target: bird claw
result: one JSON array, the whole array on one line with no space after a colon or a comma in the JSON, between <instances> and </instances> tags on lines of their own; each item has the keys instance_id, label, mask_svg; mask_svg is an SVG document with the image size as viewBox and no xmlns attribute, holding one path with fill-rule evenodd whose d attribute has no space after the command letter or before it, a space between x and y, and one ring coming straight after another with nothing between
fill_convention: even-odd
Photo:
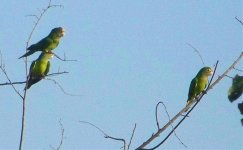
<instances>
[{"instance_id":1,"label":"bird claw","mask_svg":"<svg viewBox=\"0 0 243 150\"><path fill-rule=\"evenodd\" d=\"M201 92L204 94L207 94L207 91L205 90Z\"/></svg>"}]
</instances>

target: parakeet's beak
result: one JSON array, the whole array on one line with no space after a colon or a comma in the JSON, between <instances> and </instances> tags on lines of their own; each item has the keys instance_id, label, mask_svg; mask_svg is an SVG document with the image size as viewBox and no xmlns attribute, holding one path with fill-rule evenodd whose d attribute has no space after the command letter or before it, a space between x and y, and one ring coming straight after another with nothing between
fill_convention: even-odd
<instances>
[{"instance_id":1,"label":"parakeet's beak","mask_svg":"<svg viewBox=\"0 0 243 150\"><path fill-rule=\"evenodd\" d=\"M61 28L60 36L64 36L65 35L65 31L64 28Z\"/></svg>"},{"instance_id":2,"label":"parakeet's beak","mask_svg":"<svg viewBox=\"0 0 243 150\"><path fill-rule=\"evenodd\" d=\"M214 71L211 69L210 70L208 73L208 75L212 75Z\"/></svg>"}]
</instances>

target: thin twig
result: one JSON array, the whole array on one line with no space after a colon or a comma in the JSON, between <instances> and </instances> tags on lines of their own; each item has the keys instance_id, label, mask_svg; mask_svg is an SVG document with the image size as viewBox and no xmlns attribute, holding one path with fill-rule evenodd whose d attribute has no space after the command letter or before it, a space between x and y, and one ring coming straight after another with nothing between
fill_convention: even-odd
<instances>
[{"instance_id":1,"label":"thin twig","mask_svg":"<svg viewBox=\"0 0 243 150\"><path fill-rule=\"evenodd\" d=\"M51 145L49 145L51 149L52 148L54 150L60 150L63 143L64 136L64 132L65 130L61 121L61 119L59 119L59 123L61 131L61 137L60 142L57 148L55 148Z\"/></svg>"},{"instance_id":2,"label":"thin twig","mask_svg":"<svg viewBox=\"0 0 243 150\"><path fill-rule=\"evenodd\" d=\"M24 98L16 88L15 87L13 82L12 84L12 82L7 74L6 70L1 66L0 67L0 68L9 82L9 86L10 84L14 90L21 98L22 100ZM2 85L1 83L0 85Z\"/></svg>"},{"instance_id":3,"label":"thin twig","mask_svg":"<svg viewBox=\"0 0 243 150\"><path fill-rule=\"evenodd\" d=\"M55 73L51 73L47 75L46 74L46 78L48 75L48 77L52 76L56 76L57 75L69 73L69 72L66 71L60 72L59 71Z\"/></svg>"},{"instance_id":4,"label":"thin twig","mask_svg":"<svg viewBox=\"0 0 243 150\"><path fill-rule=\"evenodd\" d=\"M243 22L239 19L236 17L234 18L240 23L241 23L242 26L243 24Z\"/></svg>"},{"instance_id":5,"label":"thin twig","mask_svg":"<svg viewBox=\"0 0 243 150\"><path fill-rule=\"evenodd\" d=\"M241 72L243 72L243 70L233 67L234 70Z\"/></svg>"},{"instance_id":6,"label":"thin twig","mask_svg":"<svg viewBox=\"0 0 243 150\"><path fill-rule=\"evenodd\" d=\"M159 131L160 128L158 118L158 107L161 102L159 102L158 104L157 102L155 114L156 118L156 124Z\"/></svg>"},{"instance_id":7,"label":"thin twig","mask_svg":"<svg viewBox=\"0 0 243 150\"><path fill-rule=\"evenodd\" d=\"M64 58L59 57L58 55L54 53L54 56L60 60L63 61L78 61L76 60L70 60L66 59L65 52L64 54Z\"/></svg>"},{"instance_id":8,"label":"thin twig","mask_svg":"<svg viewBox=\"0 0 243 150\"><path fill-rule=\"evenodd\" d=\"M131 149L130 148L131 143L136 129L136 122L134 126L134 127L131 138L130 139L127 150Z\"/></svg>"},{"instance_id":9,"label":"thin twig","mask_svg":"<svg viewBox=\"0 0 243 150\"><path fill-rule=\"evenodd\" d=\"M88 124L94 127L100 131L104 136L104 138L109 138L115 140L122 141L124 146L123 145L124 150L126 150L126 141L125 140L121 138L117 138L110 136L102 130L102 129L95 125L89 122L85 121L80 121L78 122Z\"/></svg>"},{"instance_id":10,"label":"thin twig","mask_svg":"<svg viewBox=\"0 0 243 150\"><path fill-rule=\"evenodd\" d=\"M194 48L194 50L198 55L200 57L201 61L205 67L205 64L201 55L198 49L197 49L189 43L186 44L191 47L193 50Z\"/></svg>"},{"instance_id":11,"label":"thin twig","mask_svg":"<svg viewBox=\"0 0 243 150\"><path fill-rule=\"evenodd\" d=\"M57 149L57 150L61 150L60 149L63 143L64 133L65 130L64 129L63 125L61 121L61 120L60 118L59 123L61 130L61 140Z\"/></svg>"},{"instance_id":12,"label":"thin twig","mask_svg":"<svg viewBox=\"0 0 243 150\"><path fill-rule=\"evenodd\" d=\"M224 75L227 77L232 79L234 78L228 75Z\"/></svg>"},{"instance_id":13,"label":"thin twig","mask_svg":"<svg viewBox=\"0 0 243 150\"><path fill-rule=\"evenodd\" d=\"M125 150L126 150L126 143L125 139L112 137L112 136L111 136L108 135L104 137L106 138L114 140L121 141L123 142L123 147L121 147Z\"/></svg>"},{"instance_id":14,"label":"thin twig","mask_svg":"<svg viewBox=\"0 0 243 150\"><path fill-rule=\"evenodd\" d=\"M0 86L10 85L14 84L12 85L17 84L24 84L27 82L25 81L19 81L17 82L10 82L0 83ZM65 74L70 72L64 71L62 72L53 73L46 75L46 77L60 75L61 74Z\"/></svg>"},{"instance_id":15,"label":"thin twig","mask_svg":"<svg viewBox=\"0 0 243 150\"><path fill-rule=\"evenodd\" d=\"M238 62L239 64L239 62L243 56L243 52L241 52L240 56L236 59L232 65L220 76L219 76L217 80L213 82L211 86L210 86L208 90L213 88L216 84L226 76L229 72L231 70L235 67Z\"/></svg>"},{"instance_id":16,"label":"thin twig","mask_svg":"<svg viewBox=\"0 0 243 150\"><path fill-rule=\"evenodd\" d=\"M103 133L104 136L108 136L107 135L102 129L95 125L89 122L85 121L80 121L78 122L88 124L96 128L97 129L102 133Z\"/></svg>"},{"instance_id":17,"label":"thin twig","mask_svg":"<svg viewBox=\"0 0 243 150\"><path fill-rule=\"evenodd\" d=\"M43 79L51 81L57 85L58 85L58 86L64 94L71 96L82 96L84 95L73 94L66 92L62 86L61 87L60 82L59 84L56 80L48 78L43 78Z\"/></svg>"},{"instance_id":18,"label":"thin twig","mask_svg":"<svg viewBox=\"0 0 243 150\"><path fill-rule=\"evenodd\" d=\"M12 87L17 94L18 95L22 98L20 99L23 99L23 97L20 93L15 87L7 73L4 66L2 58L2 54L0 50L0 62L1 60L0 68L9 82Z\"/></svg>"},{"instance_id":19,"label":"thin twig","mask_svg":"<svg viewBox=\"0 0 243 150\"><path fill-rule=\"evenodd\" d=\"M19 81L17 82L10 82L0 83L0 86L10 85L19 84L25 84L27 82L25 81ZM21 98L23 98L22 96Z\"/></svg>"},{"instance_id":20,"label":"thin twig","mask_svg":"<svg viewBox=\"0 0 243 150\"><path fill-rule=\"evenodd\" d=\"M171 119L168 111L167 110L166 106L162 101L157 104L161 103L164 107L166 113L169 120L170 122ZM178 136L175 131L174 131L173 132L175 136L184 147L187 148L187 144L186 146ZM171 126L173 131L174 130L174 127L172 123Z\"/></svg>"}]
</instances>

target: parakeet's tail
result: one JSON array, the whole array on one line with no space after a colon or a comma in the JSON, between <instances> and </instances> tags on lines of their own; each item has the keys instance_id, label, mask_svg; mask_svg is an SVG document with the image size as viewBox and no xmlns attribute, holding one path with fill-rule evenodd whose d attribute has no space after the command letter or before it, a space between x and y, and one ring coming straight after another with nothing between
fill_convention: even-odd
<instances>
[{"instance_id":1,"label":"parakeet's tail","mask_svg":"<svg viewBox=\"0 0 243 150\"><path fill-rule=\"evenodd\" d=\"M40 78L37 78L33 79L29 79L29 80L25 88L25 90L28 89L34 84L40 81L42 79Z\"/></svg>"},{"instance_id":2,"label":"parakeet's tail","mask_svg":"<svg viewBox=\"0 0 243 150\"><path fill-rule=\"evenodd\" d=\"M29 56L30 55L31 55L37 51L31 50L29 50L29 51L20 57L19 58L19 59L25 57Z\"/></svg>"}]
</instances>

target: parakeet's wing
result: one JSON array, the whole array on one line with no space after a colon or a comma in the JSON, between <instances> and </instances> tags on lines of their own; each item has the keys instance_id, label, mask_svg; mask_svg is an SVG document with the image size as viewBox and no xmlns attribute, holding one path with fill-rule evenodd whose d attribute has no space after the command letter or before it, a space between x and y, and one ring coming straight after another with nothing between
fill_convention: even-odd
<instances>
[{"instance_id":1,"label":"parakeet's wing","mask_svg":"<svg viewBox=\"0 0 243 150\"><path fill-rule=\"evenodd\" d=\"M195 92L197 85L198 80L199 79L195 78L191 81L188 95L188 100L189 100L193 97L195 96Z\"/></svg>"},{"instance_id":2,"label":"parakeet's wing","mask_svg":"<svg viewBox=\"0 0 243 150\"><path fill-rule=\"evenodd\" d=\"M46 76L48 74L50 67L50 61L48 61L46 69L44 75Z\"/></svg>"},{"instance_id":3,"label":"parakeet's wing","mask_svg":"<svg viewBox=\"0 0 243 150\"><path fill-rule=\"evenodd\" d=\"M32 62L29 70L29 76L31 76L33 70L36 64L36 60Z\"/></svg>"},{"instance_id":4,"label":"parakeet's wing","mask_svg":"<svg viewBox=\"0 0 243 150\"><path fill-rule=\"evenodd\" d=\"M33 61L31 64L29 71L28 82L25 88L26 89L27 88L28 90L31 86L32 84L33 86L33 82L31 81L33 81L32 77L33 79L32 75L33 77L32 73L34 66L35 68L36 62L37 61Z\"/></svg>"},{"instance_id":5,"label":"parakeet's wing","mask_svg":"<svg viewBox=\"0 0 243 150\"><path fill-rule=\"evenodd\" d=\"M48 46L52 44L53 40L51 38L47 37L41 40L37 43L32 45L27 49L31 51L33 50L34 51L39 51L37 50L41 51L45 50Z\"/></svg>"},{"instance_id":6,"label":"parakeet's wing","mask_svg":"<svg viewBox=\"0 0 243 150\"><path fill-rule=\"evenodd\" d=\"M20 57L19 58L19 59L25 57L29 56L38 51L44 51L48 46L52 44L53 40L51 38L47 37L43 39L37 43L32 45L26 49L29 51Z\"/></svg>"}]
</instances>

